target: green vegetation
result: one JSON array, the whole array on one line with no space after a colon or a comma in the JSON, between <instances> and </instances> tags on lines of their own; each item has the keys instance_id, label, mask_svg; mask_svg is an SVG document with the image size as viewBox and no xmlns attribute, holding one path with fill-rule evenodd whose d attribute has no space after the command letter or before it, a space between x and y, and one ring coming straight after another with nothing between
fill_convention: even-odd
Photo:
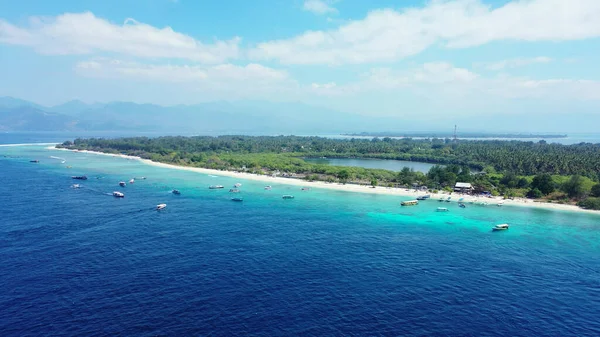
<instances>
[{"instance_id":1,"label":"green vegetation","mask_svg":"<svg viewBox=\"0 0 600 337\"><path fill-rule=\"evenodd\" d=\"M470 132L460 132L460 138L498 138L502 139L515 138L527 139L528 138L545 138L549 139L560 138L566 138L567 134L531 134L509 133L492 133ZM403 133L395 132L363 132L359 133L343 134L349 136L376 137L417 137L430 138L453 137L453 133L449 132L407 132Z\"/></svg>"},{"instance_id":2,"label":"green vegetation","mask_svg":"<svg viewBox=\"0 0 600 337\"><path fill-rule=\"evenodd\" d=\"M65 142L60 147L133 155L159 162L221 170L243 171L260 174L272 174L301 179L380 186L406 187L427 186L432 189L451 191L456 182L468 182L473 184L476 192L488 192L508 198L517 197L544 198L549 201L572 203L579 201L582 207L594 208L594 202L582 203L585 198L590 199L600 196L600 154L600 144L583 143L569 146L556 144L510 141L467 141L453 142L448 139L417 140L384 138L343 140L313 137L280 136L274 137L221 136L217 137L169 137L149 138L143 137L112 139L77 139L73 142ZM405 168L399 172L355 167L340 167L308 163L301 158L322 156L343 158L352 157L409 160L445 165L436 165L426 174ZM484 172L472 174L472 169Z\"/></svg>"}]
</instances>

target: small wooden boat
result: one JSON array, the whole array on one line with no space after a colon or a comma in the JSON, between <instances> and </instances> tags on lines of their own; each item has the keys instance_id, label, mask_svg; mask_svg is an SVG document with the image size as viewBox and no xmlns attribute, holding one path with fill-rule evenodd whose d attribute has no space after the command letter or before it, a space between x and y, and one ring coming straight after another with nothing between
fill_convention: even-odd
<instances>
[{"instance_id":1,"label":"small wooden boat","mask_svg":"<svg viewBox=\"0 0 600 337\"><path fill-rule=\"evenodd\" d=\"M497 224L499 225L495 225L492 229L494 231L501 231L510 229L508 224Z\"/></svg>"},{"instance_id":2,"label":"small wooden boat","mask_svg":"<svg viewBox=\"0 0 600 337\"><path fill-rule=\"evenodd\" d=\"M416 200L411 200L407 201L403 201L401 202L401 206L411 206L418 205L418 201Z\"/></svg>"}]
</instances>

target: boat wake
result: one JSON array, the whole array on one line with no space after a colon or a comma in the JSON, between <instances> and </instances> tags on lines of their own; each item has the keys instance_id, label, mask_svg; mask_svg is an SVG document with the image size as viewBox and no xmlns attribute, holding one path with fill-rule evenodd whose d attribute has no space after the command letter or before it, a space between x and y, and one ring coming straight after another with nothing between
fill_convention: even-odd
<instances>
[{"instance_id":1,"label":"boat wake","mask_svg":"<svg viewBox=\"0 0 600 337\"><path fill-rule=\"evenodd\" d=\"M64 158L54 156L50 156L50 158L58 160L61 160L61 164L62 163L64 164L66 161L66 159Z\"/></svg>"}]
</instances>

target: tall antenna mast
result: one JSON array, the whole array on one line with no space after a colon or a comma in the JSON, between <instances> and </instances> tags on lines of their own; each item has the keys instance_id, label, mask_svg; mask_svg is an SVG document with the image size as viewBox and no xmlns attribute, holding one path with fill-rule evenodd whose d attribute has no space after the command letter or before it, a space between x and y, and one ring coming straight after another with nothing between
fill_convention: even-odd
<instances>
[{"instance_id":1,"label":"tall antenna mast","mask_svg":"<svg viewBox=\"0 0 600 337\"><path fill-rule=\"evenodd\" d=\"M456 143L457 139L457 125L455 125L454 130L454 134L453 139Z\"/></svg>"}]
</instances>

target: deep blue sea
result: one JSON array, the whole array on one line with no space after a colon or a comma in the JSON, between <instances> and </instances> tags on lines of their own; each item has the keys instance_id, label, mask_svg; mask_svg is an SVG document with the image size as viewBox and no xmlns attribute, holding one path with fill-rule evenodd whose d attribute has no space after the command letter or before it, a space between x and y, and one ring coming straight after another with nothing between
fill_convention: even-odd
<instances>
[{"instance_id":1,"label":"deep blue sea","mask_svg":"<svg viewBox=\"0 0 600 337\"><path fill-rule=\"evenodd\" d=\"M433 201L407 208L400 207L398 197L321 190L301 191L298 186L274 185L270 192L257 182L149 166L134 160L46 149L42 146L0 146L0 204L2 208L0 224L0 336L371 336L600 336L600 215L512 207L468 206L465 210L449 203L450 213L434 212L439 203ZM232 202L227 188L237 182L242 183L243 203ZM72 189L72 175L87 174L80 189ZM507 232L490 232L493 225L506 222L512 225ZM122 189L116 183L145 176ZM225 184L225 190L208 190L210 184ZM109 194L119 189L126 197L118 200ZM161 212L153 210L159 202L169 205ZM283 193L297 196L292 200L282 200ZM174 187L182 191L180 196L169 193Z\"/></svg>"}]
</instances>

